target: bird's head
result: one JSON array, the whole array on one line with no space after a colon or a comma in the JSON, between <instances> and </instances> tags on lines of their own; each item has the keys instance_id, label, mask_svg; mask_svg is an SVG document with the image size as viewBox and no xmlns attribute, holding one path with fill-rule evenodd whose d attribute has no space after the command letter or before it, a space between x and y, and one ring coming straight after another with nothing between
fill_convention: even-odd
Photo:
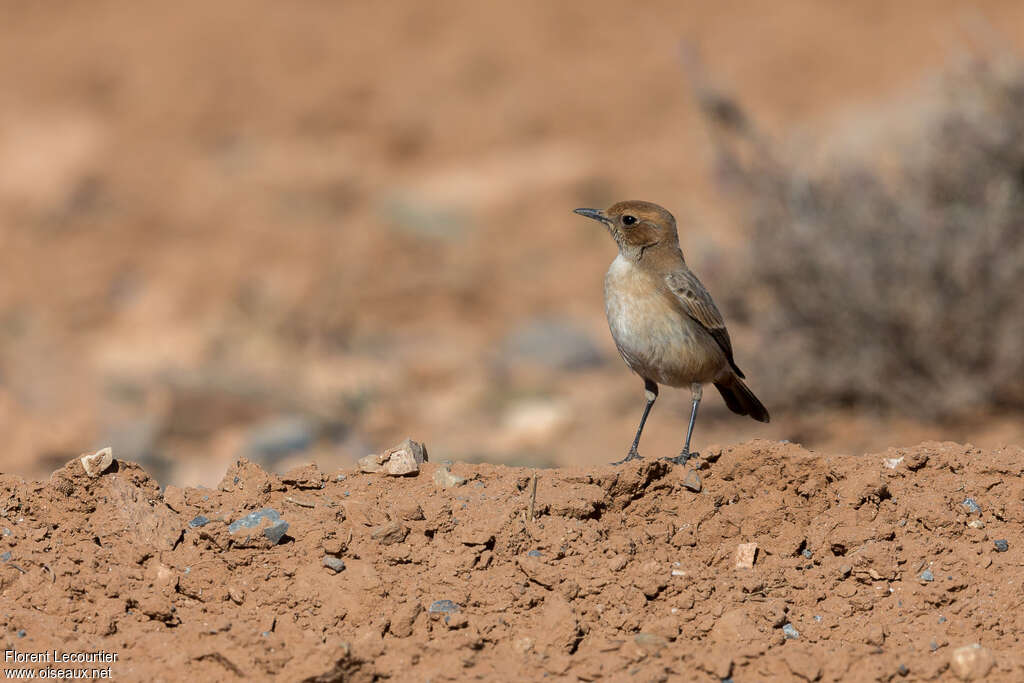
<instances>
[{"instance_id":1,"label":"bird's head","mask_svg":"<svg viewBox=\"0 0 1024 683\"><path fill-rule=\"evenodd\" d=\"M659 252L663 251L678 252L678 239L676 222L672 214L661 206L650 202L632 200L617 203L606 210L584 208L576 209L575 213L598 221L604 224L619 247L620 255L632 261L641 261L649 251Z\"/></svg>"}]
</instances>

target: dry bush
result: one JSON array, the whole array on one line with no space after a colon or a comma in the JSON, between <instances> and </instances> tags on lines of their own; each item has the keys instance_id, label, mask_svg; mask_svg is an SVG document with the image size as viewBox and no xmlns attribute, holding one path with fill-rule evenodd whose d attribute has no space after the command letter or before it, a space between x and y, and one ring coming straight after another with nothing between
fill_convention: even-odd
<instances>
[{"instance_id":1,"label":"dry bush","mask_svg":"<svg viewBox=\"0 0 1024 683\"><path fill-rule=\"evenodd\" d=\"M849 159L835 161L825 170L810 170L787 158L755 132L748 117L736 103L703 88L697 94L713 130L724 178L746 198L752 238L751 287L770 296L769 314L756 316L764 339L759 382L769 387L776 405L856 405L930 418L949 418L989 410L1024 409L1024 66L980 60L948 75L922 126L883 155L894 160L890 168Z\"/></svg>"}]
</instances>

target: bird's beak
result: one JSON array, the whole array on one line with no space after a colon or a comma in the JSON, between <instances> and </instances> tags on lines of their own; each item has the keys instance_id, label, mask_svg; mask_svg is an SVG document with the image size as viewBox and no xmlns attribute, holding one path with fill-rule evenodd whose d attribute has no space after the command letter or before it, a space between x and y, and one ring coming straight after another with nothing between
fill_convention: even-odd
<instances>
[{"instance_id":1,"label":"bird's beak","mask_svg":"<svg viewBox=\"0 0 1024 683\"><path fill-rule=\"evenodd\" d=\"M610 220L603 211L589 208L579 208L574 210L574 213L606 224L606 225L610 224Z\"/></svg>"}]
</instances>

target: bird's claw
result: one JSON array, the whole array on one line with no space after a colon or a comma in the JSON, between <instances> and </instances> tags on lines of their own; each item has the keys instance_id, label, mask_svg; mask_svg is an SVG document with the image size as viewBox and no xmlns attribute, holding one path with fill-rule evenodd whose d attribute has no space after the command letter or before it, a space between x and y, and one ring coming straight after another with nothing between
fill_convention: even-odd
<instances>
[{"instance_id":1,"label":"bird's claw","mask_svg":"<svg viewBox=\"0 0 1024 683\"><path fill-rule=\"evenodd\" d=\"M622 460L610 463L614 466L620 465L634 460L638 460L643 459L635 449L631 449L626 457Z\"/></svg>"},{"instance_id":2,"label":"bird's claw","mask_svg":"<svg viewBox=\"0 0 1024 683\"><path fill-rule=\"evenodd\" d=\"M685 451L674 457L669 457L663 458L663 460L679 465L685 465L690 458L698 456L699 454L695 452L685 452Z\"/></svg>"}]
</instances>

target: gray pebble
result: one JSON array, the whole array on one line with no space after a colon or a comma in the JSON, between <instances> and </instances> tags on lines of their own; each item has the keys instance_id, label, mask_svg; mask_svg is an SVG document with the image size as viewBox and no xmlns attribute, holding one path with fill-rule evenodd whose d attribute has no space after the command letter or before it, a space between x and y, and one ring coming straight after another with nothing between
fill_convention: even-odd
<instances>
[{"instance_id":1,"label":"gray pebble","mask_svg":"<svg viewBox=\"0 0 1024 683\"><path fill-rule=\"evenodd\" d=\"M189 527L194 528L198 528L204 526L209 523L209 519L202 515L198 515L189 522Z\"/></svg>"},{"instance_id":2,"label":"gray pebble","mask_svg":"<svg viewBox=\"0 0 1024 683\"><path fill-rule=\"evenodd\" d=\"M940 616L938 620L938 623L941 624L946 622L947 621L946 617L942 616Z\"/></svg>"},{"instance_id":3,"label":"gray pebble","mask_svg":"<svg viewBox=\"0 0 1024 683\"><path fill-rule=\"evenodd\" d=\"M229 532L233 534L243 529L257 528L264 517L274 522L280 521L280 514L275 510L271 508L264 508L247 515L231 523L228 528Z\"/></svg>"},{"instance_id":4,"label":"gray pebble","mask_svg":"<svg viewBox=\"0 0 1024 683\"><path fill-rule=\"evenodd\" d=\"M932 570L924 570L920 575L920 579L926 582L930 582L934 580L934 576Z\"/></svg>"},{"instance_id":5,"label":"gray pebble","mask_svg":"<svg viewBox=\"0 0 1024 683\"><path fill-rule=\"evenodd\" d=\"M823 617L819 615L816 615L813 617L816 623L821 623L823 619Z\"/></svg>"},{"instance_id":6,"label":"gray pebble","mask_svg":"<svg viewBox=\"0 0 1024 683\"><path fill-rule=\"evenodd\" d=\"M909 672L909 668L904 664L900 664L898 670L899 675L904 676L906 676Z\"/></svg>"},{"instance_id":7,"label":"gray pebble","mask_svg":"<svg viewBox=\"0 0 1024 683\"><path fill-rule=\"evenodd\" d=\"M335 573L339 573L345 569L345 564L341 559L330 556L324 556L322 560L323 565Z\"/></svg>"},{"instance_id":8,"label":"gray pebble","mask_svg":"<svg viewBox=\"0 0 1024 683\"><path fill-rule=\"evenodd\" d=\"M22 638L26 637L27 633L24 629L22 629L17 632L17 636L18 638Z\"/></svg>"},{"instance_id":9,"label":"gray pebble","mask_svg":"<svg viewBox=\"0 0 1024 683\"><path fill-rule=\"evenodd\" d=\"M273 546L279 543L286 533L289 527L289 523L283 520L280 520L271 525L264 528L263 533Z\"/></svg>"},{"instance_id":10,"label":"gray pebble","mask_svg":"<svg viewBox=\"0 0 1024 683\"><path fill-rule=\"evenodd\" d=\"M934 640L931 640L929 646L932 652L936 651L939 647L938 643Z\"/></svg>"},{"instance_id":11,"label":"gray pebble","mask_svg":"<svg viewBox=\"0 0 1024 683\"><path fill-rule=\"evenodd\" d=\"M798 630L790 623L786 623L783 627L783 632L786 639L795 639L799 638L800 634Z\"/></svg>"},{"instance_id":12,"label":"gray pebble","mask_svg":"<svg viewBox=\"0 0 1024 683\"><path fill-rule=\"evenodd\" d=\"M1 554L0 555L0 561L7 562L11 560L12 554L10 551L8 551Z\"/></svg>"},{"instance_id":13,"label":"gray pebble","mask_svg":"<svg viewBox=\"0 0 1024 683\"><path fill-rule=\"evenodd\" d=\"M542 556L542 553L538 550L531 550L526 554L529 556L534 557L538 557Z\"/></svg>"},{"instance_id":14,"label":"gray pebble","mask_svg":"<svg viewBox=\"0 0 1024 683\"><path fill-rule=\"evenodd\" d=\"M1007 540L1004 539L994 540L994 545L997 552L1007 552L1009 547Z\"/></svg>"},{"instance_id":15,"label":"gray pebble","mask_svg":"<svg viewBox=\"0 0 1024 683\"><path fill-rule=\"evenodd\" d=\"M963 500L962 505L967 509L969 513L973 514L977 514L981 512L981 508L976 502L973 498L968 497Z\"/></svg>"},{"instance_id":16,"label":"gray pebble","mask_svg":"<svg viewBox=\"0 0 1024 683\"><path fill-rule=\"evenodd\" d=\"M804 549L801 554L802 554L804 558L811 559L812 557L812 553L809 549Z\"/></svg>"},{"instance_id":17,"label":"gray pebble","mask_svg":"<svg viewBox=\"0 0 1024 683\"><path fill-rule=\"evenodd\" d=\"M445 599L436 601L430 605L428 612L431 613L451 614L459 611L459 605L450 600Z\"/></svg>"}]
</instances>

